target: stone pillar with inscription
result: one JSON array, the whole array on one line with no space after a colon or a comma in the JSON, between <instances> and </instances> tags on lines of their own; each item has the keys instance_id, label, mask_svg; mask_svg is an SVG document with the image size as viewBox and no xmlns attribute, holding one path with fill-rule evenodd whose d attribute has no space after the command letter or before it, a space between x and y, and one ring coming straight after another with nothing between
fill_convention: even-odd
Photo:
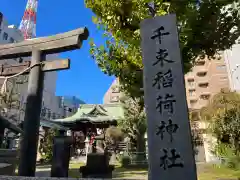
<instances>
[{"instance_id":1,"label":"stone pillar with inscription","mask_svg":"<svg viewBox=\"0 0 240 180\"><path fill-rule=\"evenodd\" d=\"M144 70L144 94L148 126L148 146L149 176L149 180L171 180L175 179L180 180L197 180L196 169L191 138L191 133L188 115L188 109L186 99L183 68L180 51L176 21L176 17L173 13L165 16L150 18L143 21L140 26L142 42L141 42Z\"/></svg>"},{"instance_id":2,"label":"stone pillar with inscription","mask_svg":"<svg viewBox=\"0 0 240 180\"><path fill-rule=\"evenodd\" d=\"M70 150L72 142L72 138L68 136L63 136L61 135L54 138L53 150L53 154L51 172L51 177L68 177L69 164L70 158Z\"/></svg>"}]
</instances>

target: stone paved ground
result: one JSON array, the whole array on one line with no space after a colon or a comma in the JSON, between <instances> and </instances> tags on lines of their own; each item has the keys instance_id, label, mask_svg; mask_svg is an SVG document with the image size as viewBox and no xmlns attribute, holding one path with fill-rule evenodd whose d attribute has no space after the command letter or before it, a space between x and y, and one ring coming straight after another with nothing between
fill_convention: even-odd
<instances>
[{"instance_id":1,"label":"stone paved ground","mask_svg":"<svg viewBox=\"0 0 240 180\"><path fill-rule=\"evenodd\" d=\"M35 176L38 177L50 177L51 167L52 166L46 165L44 166L37 166Z\"/></svg>"},{"instance_id":2,"label":"stone paved ground","mask_svg":"<svg viewBox=\"0 0 240 180\"><path fill-rule=\"evenodd\" d=\"M113 172L113 176L116 177L112 179L118 179L122 177L124 177L124 179L128 179L131 180L133 179L142 180L146 179L146 171L132 171L128 172ZM35 176L38 177L50 177L50 175L51 167L49 166L37 166ZM133 172L134 176L132 174ZM128 178L125 178L126 177Z\"/></svg>"},{"instance_id":3,"label":"stone paved ground","mask_svg":"<svg viewBox=\"0 0 240 180\"><path fill-rule=\"evenodd\" d=\"M113 172L113 173L116 178L112 178L115 179L120 177L118 176L121 176L128 177L127 179L137 179L141 180L142 179L146 179L146 172L144 171L128 171L130 172L126 171L128 172L121 172L121 174L118 173L120 172ZM35 176L38 177L50 177L51 166L49 165L44 165L42 166L37 166L36 171L36 172ZM198 170L198 172L202 172L207 171L205 168L204 164L198 164L197 168ZM76 163L74 160L73 163ZM134 174L134 176L131 175ZM129 174L129 177L128 176Z\"/></svg>"},{"instance_id":4,"label":"stone paved ground","mask_svg":"<svg viewBox=\"0 0 240 180\"><path fill-rule=\"evenodd\" d=\"M51 167L50 165L38 165L36 169L36 171L35 176L38 177L50 177ZM85 161L85 156L80 156L82 157L78 157L77 159L73 159L72 158L71 163L84 163Z\"/></svg>"},{"instance_id":5,"label":"stone paved ground","mask_svg":"<svg viewBox=\"0 0 240 180\"><path fill-rule=\"evenodd\" d=\"M240 171L236 171L230 170L226 168L215 168L214 169L212 165L202 164L197 164L198 178L198 180L237 180L237 177L240 177ZM112 179L129 179L129 180L133 179L140 180L147 179L147 171L143 169L144 170L137 170L125 169L117 168L113 173L114 178ZM46 166L37 166L36 172L36 176L39 177L49 177L50 175L50 168L52 167L44 165ZM75 172L73 177L79 177L80 175L78 169L79 164L71 164L72 167L74 171Z\"/></svg>"}]
</instances>

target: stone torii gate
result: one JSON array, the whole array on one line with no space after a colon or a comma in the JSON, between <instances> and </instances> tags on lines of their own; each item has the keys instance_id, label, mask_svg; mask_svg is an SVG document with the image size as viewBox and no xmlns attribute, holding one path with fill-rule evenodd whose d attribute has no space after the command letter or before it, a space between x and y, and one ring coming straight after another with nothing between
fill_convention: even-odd
<instances>
[{"instance_id":1,"label":"stone torii gate","mask_svg":"<svg viewBox=\"0 0 240 180\"><path fill-rule=\"evenodd\" d=\"M29 76L27 96L26 108L24 120L24 126L20 150L19 176L35 176L36 163L36 159L38 140L40 120L40 116L44 77L44 72L70 68L70 64L68 59L62 60L57 60L50 62L46 60L46 55L58 53L78 49L80 49L83 41L88 39L89 33L87 28L81 28L61 34L59 34L52 36L32 39L23 41L22 42L3 45L0 45L0 60L15 58L20 57L27 57L31 56L31 62L28 62L16 65L4 66L0 67L1 69L0 76L16 75L20 73L30 73Z\"/></svg>"}]
</instances>

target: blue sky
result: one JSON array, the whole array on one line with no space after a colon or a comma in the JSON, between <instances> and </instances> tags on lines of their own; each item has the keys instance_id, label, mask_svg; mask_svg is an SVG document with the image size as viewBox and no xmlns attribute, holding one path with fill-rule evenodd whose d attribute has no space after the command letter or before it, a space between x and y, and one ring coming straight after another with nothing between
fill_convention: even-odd
<instances>
[{"instance_id":1,"label":"blue sky","mask_svg":"<svg viewBox=\"0 0 240 180\"><path fill-rule=\"evenodd\" d=\"M103 74L90 56L89 51L89 41L85 41L81 49L70 52L63 53L59 56L63 58L71 58L71 70L59 71L58 74L56 95L74 95L82 99L87 103L102 103L103 96L110 85L114 78ZM63 32L86 26L90 30L90 35L89 39L93 37L97 44L102 44L103 42L102 32L98 30L96 26L92 23L92 12L84 6L84 0L39 0L37 19L37 37L45 36ZM0 7L0 11L3 13L9 24L19 25L24 12L27 0L1 0Z\"/></svg>"}]
</instances>

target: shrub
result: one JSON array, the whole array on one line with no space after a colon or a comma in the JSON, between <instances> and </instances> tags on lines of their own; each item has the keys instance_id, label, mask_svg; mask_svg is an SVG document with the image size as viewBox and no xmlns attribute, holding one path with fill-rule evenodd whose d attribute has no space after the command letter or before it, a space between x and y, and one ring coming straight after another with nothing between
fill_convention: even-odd
<instances>
[{"instance_id":1,"label":"shrub","mask_svg":"<svg viewBox=\"0 0 240 180\"><path fill-rule=\"evenodd\" d=\"M215 150L214 148L213 153L222 158L223 158L222 164L228 167L228 168L235 169L240 169L240 153L238 152L236 152L236 150L228 144L219 142L215 147Z\"/></svg>"},{"instance_id":2,"label":"shrub","mask_svg":"<svg viewBox=\"0 0 240 180\"><path fill-rule=\"evenodd\" d=\"M226 164L227 167L233 169L237 170L240 169L240 157L238 156L239 157L235 156L237 157L232 157L227 160L225 164Z\"/></svg>"},{"instance_id":3,"label":"shrub","mask_svg":"<svg viewBox=\"0 0 240 180\"><path fill-rule=\"evenodd\" d=\"M116 152L118 145L124 138L124 135L122 131L117 127L112 126L108 128L107 129L105 133L105 145L109 150L109 148L114 150L114 152Z\"/></svg>"},{"instance_id":4,"label":"shrub","mask_svg":"<svg viewBox=\"0 0 240 180\"><path fill-rule=\"evenodd\" d=\"M41 154L43 161L48 162L50 162L52 160L53 152L53 140L54 138L57 134L57 130L51 129L45 131L45 135L43 141L41 145L41 150L42 148Z\"/></svg>"}]
</instances>

